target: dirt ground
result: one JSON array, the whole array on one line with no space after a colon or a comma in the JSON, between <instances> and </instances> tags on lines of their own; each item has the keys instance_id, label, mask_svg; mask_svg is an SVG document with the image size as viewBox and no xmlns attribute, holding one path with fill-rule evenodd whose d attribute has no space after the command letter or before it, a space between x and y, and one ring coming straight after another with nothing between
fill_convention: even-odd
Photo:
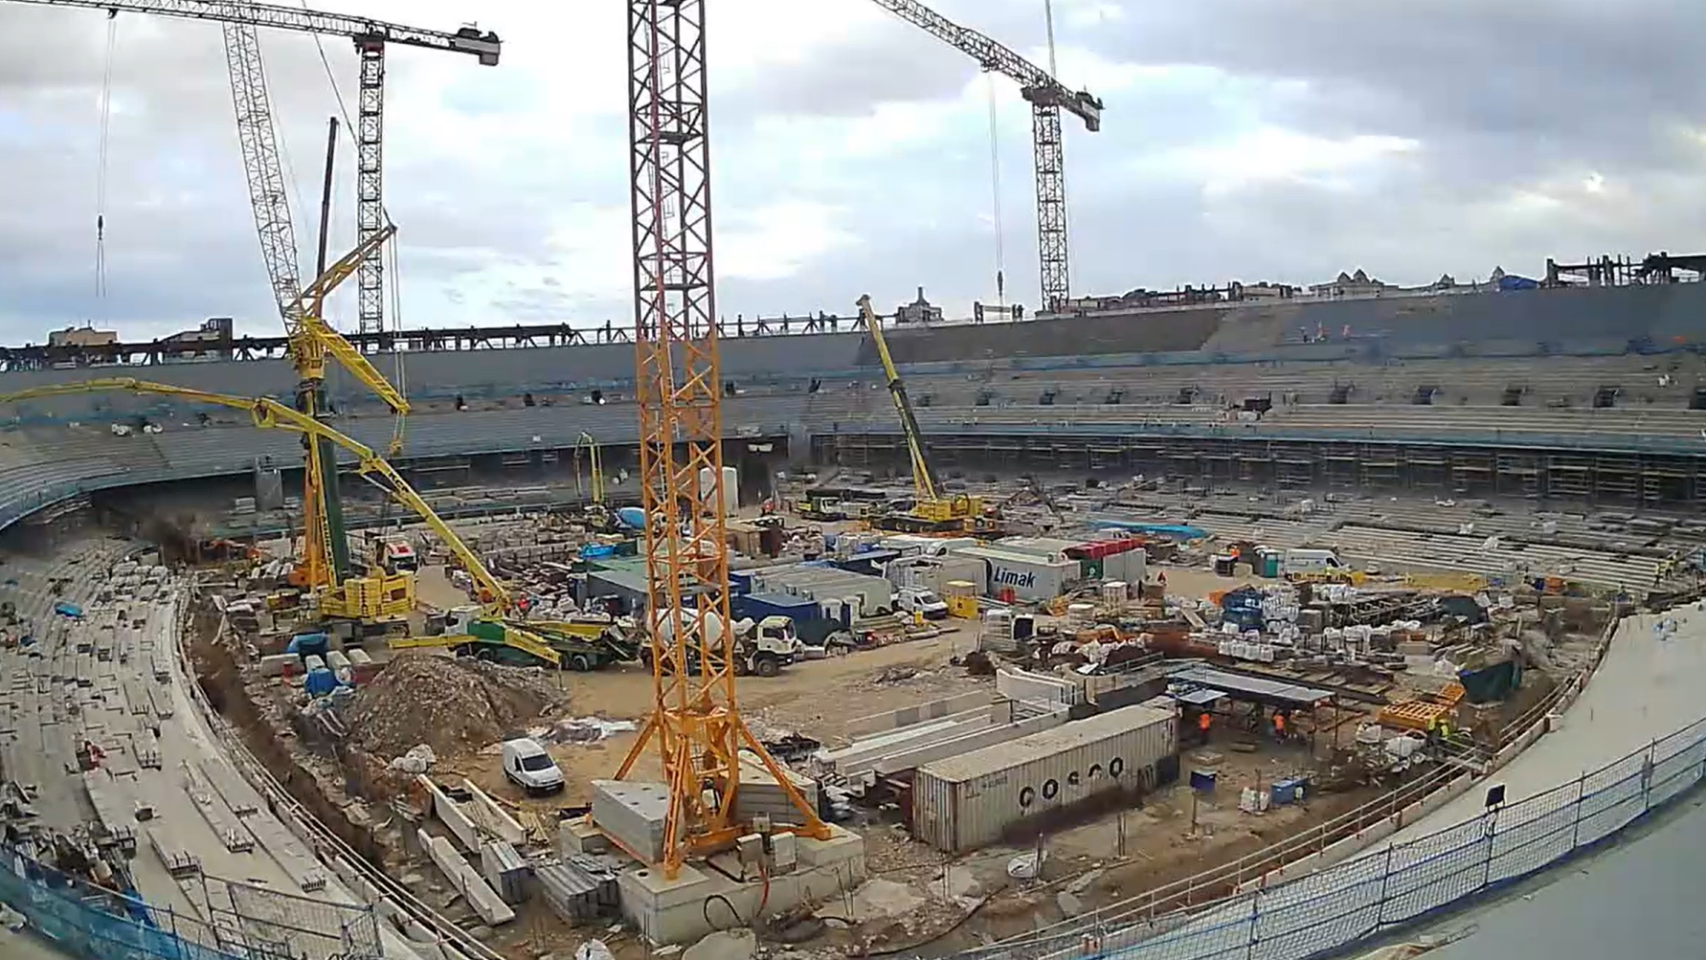
<instances>
[{"instance_id":1,"label":"dirt ground","mask_svg":"<svg viewBox=\"0 0 1706 960\"><path fill-rule=\"evenodd\" d=\"M980 689L994 690L993 678L973 677L948 661L975 648L975 628L968 625L944 632L941 636L795 664L775 678L744 677L737 679L737 699L747 724L760 739L791 731L831 743L848 719ZM434 772L466 776L480 787L524 809L542 812L590 803L593 780L612 778L639 735L637 731L613 734L600 742L557 744L548 748L564 771L568 786L561 796L529 799L505 780L489 747L441 759ZM569 697L569 710L574 716L642 722L653 701L652 674L636 664L585 674L566 672L554 675ZM657 773L654 757L644 754L635 769Z\"/></svg>"}]
</instances>

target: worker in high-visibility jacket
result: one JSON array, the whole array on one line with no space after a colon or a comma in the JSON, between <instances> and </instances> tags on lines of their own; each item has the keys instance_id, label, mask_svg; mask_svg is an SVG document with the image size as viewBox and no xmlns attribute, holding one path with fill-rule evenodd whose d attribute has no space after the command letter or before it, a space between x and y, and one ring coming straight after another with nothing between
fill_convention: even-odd
<instances>
[{"instance_id":1,"label":"worker in high-visibility jacket","mask_svg":"<svg viewBox=\"0 0 1706 960\"><path fill-rule=\"evenodd\" d=\"M1209 713L1205 711L1198 715L1198 727L1202 743L1209 743L1212 720Z\"/></svg>"}]
</instances>

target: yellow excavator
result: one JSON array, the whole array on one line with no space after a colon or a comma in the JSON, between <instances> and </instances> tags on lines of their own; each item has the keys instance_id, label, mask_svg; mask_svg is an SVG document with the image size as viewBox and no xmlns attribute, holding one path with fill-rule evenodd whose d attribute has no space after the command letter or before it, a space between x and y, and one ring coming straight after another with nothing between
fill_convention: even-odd
<instances>
[{"instance_id":1,"label":"yellow excavator","mask_svg":"<svg viewBox=\"0 0 1706 960\"><path fill-rule=\"evenodd\" d=\"M994 525L987 521L982 498L967 494L945 495L926 456L922 436L913 407L883 334L880 320L873 309L868 295L861 295L857 302L861 317L877 350L887 383L887 387L898 414L910 456L915 495L913 506L908 511L883 513L873 517L874 524L880 528L913 532L958 532L987 533L993 531Z\"/></svg>"},{"instance_id":2,"label":"yellow excavator","mask_svg":"<svg viewBox=\"0 0 1706 960\"><path fill-rule=\"evenodd\" d=\"M515 597L389 463L370 448L315 417L268 398L244 398L132 378L100 378L87 381L48 385L0 395L0 403L13 403L48 397L114 391L162 396L247 411L257 428L285 430L350 451L356 461L355 474L373 483L396 502L422 519L474 581L480 602L477 608L452 623L456 632L443 636L393 640L395 646L449 647L464 652L513 654L506 658L560 667L566 660L577 669L592 669L610 660L629 658L629 650L610 624L574 621L520 621ZM367 609L383 616L402 616L414 611L413 578L404 586L387 578L355 579L351 584L391 584L391 591L363 599ZM322 615L341 616L326 611L326 594L317 597Z\"/></svg>"}]
</instances>

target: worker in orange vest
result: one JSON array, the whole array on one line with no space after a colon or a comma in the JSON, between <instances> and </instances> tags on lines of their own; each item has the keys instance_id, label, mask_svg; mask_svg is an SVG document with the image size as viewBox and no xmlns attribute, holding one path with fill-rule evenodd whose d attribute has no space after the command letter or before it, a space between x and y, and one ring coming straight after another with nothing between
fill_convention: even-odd
<instances>
[{"instance_id":1,"label":"worker in orange vest","mask_svg":"<svg viewBox=\"0 0 1706 960\"><path fill-rule=\"evenodd\" d=\"M1198 722L1198 726L1202 742L1207 743L1210 738L1211 718L1209 713L1205 711L1199 714Z\"/></svg>"},{"instance_id":2,"label":"worker in orange vest","mask_svg":"<svg viewBox=\"0 0 1706 960\"><path fill-rule=\"evenodd\" d=\"M1286 718L1283 713L1275 712L1272 722L1275 736L1277 740L1284 741L1286 737Z\"/></svg>"}]
</instances>

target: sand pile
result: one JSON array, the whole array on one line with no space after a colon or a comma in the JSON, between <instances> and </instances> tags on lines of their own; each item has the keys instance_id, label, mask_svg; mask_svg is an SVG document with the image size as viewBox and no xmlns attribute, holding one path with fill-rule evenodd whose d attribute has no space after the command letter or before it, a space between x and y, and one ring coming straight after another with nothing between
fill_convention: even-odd
<instances>
[{"instance_id":1,"label":"sand pile","mask_svg":"<svg viewBox=\"0 0 1706 960\"><path fill-rule=\"evenodd\" d=\"M455 659L416 651L396 656L372 682L358 690L343 717L355 746L384 758L398 757L417 744L427 744L442 758L478 750L534 724L539 718L556 716L566 705L566 696L539 670L501 666L468 659Z\"/></svg>"}]
</instances>

